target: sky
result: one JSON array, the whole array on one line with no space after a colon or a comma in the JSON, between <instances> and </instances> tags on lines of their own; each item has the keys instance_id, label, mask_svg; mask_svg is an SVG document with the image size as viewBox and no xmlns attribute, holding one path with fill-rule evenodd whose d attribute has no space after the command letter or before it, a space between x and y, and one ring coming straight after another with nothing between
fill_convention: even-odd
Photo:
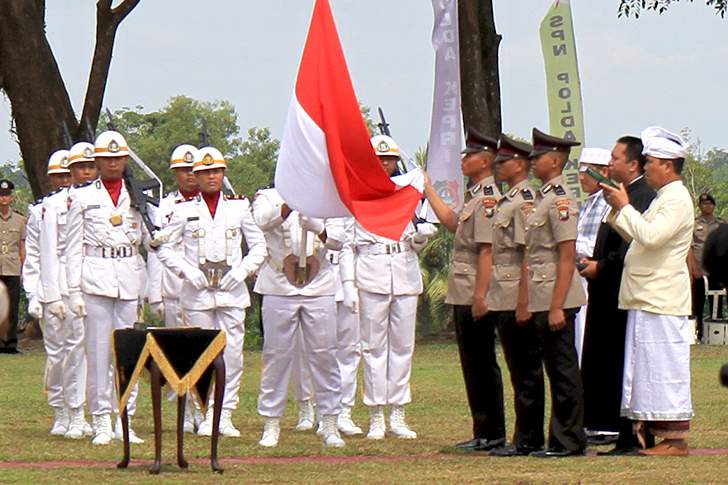
<instances>
[{"instance_id":1,"label":"sky","mask_svg":"<svg viewBox=\"0 0 728 485\"><path fill-rule=\"evenodd\" d=\"M228 100L236 106L241 133L252 127L269 127L275 137L280 139L314 0L269 0L264 2L245 0L143 0L119 28L104 105L113 109L141 106L146 110L158 110L173 96L184 95L201 100ZM572 0L585 118L585 146L611 148L615 139L624 134L638 134L645 127L656 124L678 132L688 126L704 148L728 147L724 121L728 108L725 79L728 72L728 24L700 1L678 4L665 14L644 13L639 20L617 18L618 0ZM430 0L331 0L357 95L366 106L384 108L394 136L410 153L425 145L428 138L431 112L434 56L431 45L433 15ZM532 126L549 130L544 71L538 29L552 0L494 0L497 30L503 37L500 50L503 131L528 139ZM47 33L77 114L81 111L94 43L96 3L90 0L47 0ZM0 101L0 163L19 159L19 148L9 133L10 109L8 101Z\"/></svg>"}]
</instances>

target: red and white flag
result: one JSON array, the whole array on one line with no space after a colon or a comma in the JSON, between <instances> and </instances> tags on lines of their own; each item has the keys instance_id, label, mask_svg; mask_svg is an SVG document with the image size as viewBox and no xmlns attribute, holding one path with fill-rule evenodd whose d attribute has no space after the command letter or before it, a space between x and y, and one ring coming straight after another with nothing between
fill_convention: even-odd
<instances>
[{"instance_id":1,"label":"red and white flag","mask_svg":"<svg viewBox=\"0 0 728 485\"><path fill-rule=\"evenodd\" d=\"M311 22L283 135L275 175L275 187L290 207L305 215L313 217L341 217L353 215L365 229L383 237L398 240L413 216L423 188L422 175L419 169L392 180L385 173L371 146L368 130L361 114L335 24L329 0L316 0Z\"/></svg>"}]
</instances>

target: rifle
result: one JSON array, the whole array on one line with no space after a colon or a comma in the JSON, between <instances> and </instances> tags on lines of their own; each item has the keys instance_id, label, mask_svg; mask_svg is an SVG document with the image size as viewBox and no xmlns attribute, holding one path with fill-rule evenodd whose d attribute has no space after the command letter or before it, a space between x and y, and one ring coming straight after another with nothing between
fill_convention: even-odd
<instances>
[{"instance_id":1,"label":"rifle","mask_svg":"<svg viewBox=\"0 0 728 485\"><path fill-rule=\"evenodd\" d=\"M390 136L391 138L391 133L389 128L389 124L386 120L383 111L381 107L379 107L378 110L379 115L380 119L380 123L378 123L378 127L382 135Z\"/></svg>"},{"instance_id":2,"label":"rifle","mask_svg":"<svg viewBox=\"0 0 728 485\"><path fill-rule=\"evenodd\" d=\"M155 231L158 229L152 221L148 208L148 204L159 206L163 192L163 186L161 181L147 165L135 154L131 148L128 148L129 155L133 162L151 178L148 180L140 181L136 179L130 166L126 164L123 174L123 179L130 197L131 206L139 212L151 238L154 238ZM106 111L108 118L107 127L112 130L117 131L113 120L113 116L107 106ZM151 197L147 192L152 192L155 190L159 190L159 198Z\"/></svg>"},{"instance_id":3,"label":"rifle","mask_svg":"<svg viewBox=\"0 0 728 485\"><path fill-rule=\"evenodd\" d=\"M208 127L206 119L202 117L201 122L201 131L199 132L200 142L200 148L204 147L209 146L209 138ZM232 185L227 176L223 176L223 187L222 191L224 195L229 196L235 196L236 194L234 189Z\"/></svg>"}]
</instances>

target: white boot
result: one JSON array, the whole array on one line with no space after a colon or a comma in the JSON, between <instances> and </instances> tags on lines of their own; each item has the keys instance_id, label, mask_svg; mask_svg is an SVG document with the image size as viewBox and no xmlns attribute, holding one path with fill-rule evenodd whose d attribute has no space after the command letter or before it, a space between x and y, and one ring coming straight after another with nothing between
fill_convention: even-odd
<instances>
[{"instance_id":1,"label":"white boot","mask_svg":"<svg viewBox=\"0 0 728 485\"><path fill-rule=\"evenodd\" d=\"M195 432L195 425L194 421L193 412L186 406L183 425L183 433L194 434Z\"/></svg>"},{"instance_id":2,"label":"white boot","mask_svg":"<svg viewBox=\"0 0 728 485\"><path fill-rule=\"evenodd\" d=\"M113 437L113 433L110 414L105 414L101 415L92 415L92 423L94 434L92 441L92 445L106 445L110 443Z\"/></svg>"},{"instance_id":3,"label":"white boot","mask_svg":"<svg viewBox=\"0 0 728 485\"><path fill-rule=\"evenodd\" d=\"M64 436L66 439L82 439L86 434L85 428L88 424L85 419L83 407L69 409L69 415L70 419L68 429Z\"/></svg>"},{"instance_id":4,"label":"white boot","mask_svg":"<svg viewBox=\"0 0 728 485\"><path fill-rule=\"evenodd\" d=\"M197 429L197 436L211 436L212 434L213 407L208 406L206 414L204 419L199 425Z\"/></svg>"},{"instance_id":5,"label":"white boot","mask_svg":"<svg viewBox=\"0 0 728 485\"><path fill-rule=\"evenodd\" d=\"M50 431L50 434L56 436L64 436L68 429L69 423L69 415L68 410L64 407L58 407L54 409L54 422Z\"/></svg>"},{"instance_id":6,"label":"white boot","mask_svg":"<svg viewBox=\"0 0 728 485\"><path fill-rule=\"evenodd\" d=\"M384 438L386 428L384 414L384 410L382 406L375 406L370 408L370 412L369 431L366 437L367 439L380 440Z\"/></svg>"},{"instance_id":7,"label":"white boot","mask_svg":"<svg viewBox=\"0 0 728 485\"><path fill-rule=\"evenodd\" d=\"M132 417L128 415L129 437L129 444L141 444L145 441L137 435L132 428ZM121 441L123 440L123 429L121 419L118 415L115 424L114 439Z\"/></svg>"},{"instance_id":8,"label":"white boot","mask_svg":"<svg viewBox=\"0 0 728 485\"><path fill-rule=\"evenodd\" d=\"M402 439L417 439L417 433L410 429L405 420L405 411L404 406L392 406L389 418L390 429L389 433L393 436Z\"/></svg>"},{"instance_id":9,"label":"white boot","mask_svg":"<svg viewBox=\"0 0 728 485\"><path fill-rule=\"evenodd\" d=\"M221 436L228 437L240 437L240 433L238 429L233 425L232 420L232 411L230 410L223 409L221 415L219 427L219 431Z\"/></svg>"},{"instance_id":10,"label":"white boot","mask_svg":"<svg viewBox=\"0 0 728 485\"><path fill-rule=\"evenodd\" d=\"M278 444L280 433L280 422L279 418L271 418L267 417L269 418L265 418L262 439L257 443L261 446L266 447L276 447Z\"/></svg>"},{"instance_id":11,"label":"white boot","mask_svg":"<svg viewBox=\"0 0 728 485\"><path fill-rule=\"evenodd\" d=\"M345 442L341 437L337 428L337 414L322 415L322 436L325 447L332 447L339 448L345 446Z\"/></svg>"},{"instance_id":12,"label":"white boot","mask_svg":"<svg viewBox=\"0 0 728 485\"><path fill-rule=\"evenodd\" d=\"M297 424L295 428L296 431L307 431L312 430L314 426L315 414L314 408L313 404L311 400L298 401L299 412Z\"/></svg>"},{"instance_id":13,"label":"white boot","mask_svg":"<svg viewBox=\"0 0 728 485\"><path fill-rule=\"evenodd\" d=\"M337 426L339 431L345 435L350 436L363 434L362 429L355 424L352 420L351 415L352 409L348 406L342 406L342 410L337 419Z\"/></svg>"}]
</instances>

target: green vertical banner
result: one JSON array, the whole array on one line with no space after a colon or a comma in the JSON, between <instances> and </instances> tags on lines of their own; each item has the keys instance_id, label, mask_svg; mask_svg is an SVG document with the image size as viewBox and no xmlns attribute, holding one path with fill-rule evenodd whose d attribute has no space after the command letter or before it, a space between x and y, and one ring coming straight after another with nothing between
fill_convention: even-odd
<instances>
[{"instance_id":1,"label":"green vertical banner","mask_svg":"<svg viewBox=\"0 0 728 485\"><path fill-rule=\"evenodd\" d=\"M580 141L584 146L584 127L581 88L570 0L556 0L545 16L540 27L540 34L545 67L549 115L549 130L552 135ZM568 186L579 200L584 199L579 182L577 162L581 152L581 146L571 150L571 156L564 170L564 175Z\"/></svg>"}]
</instances>

